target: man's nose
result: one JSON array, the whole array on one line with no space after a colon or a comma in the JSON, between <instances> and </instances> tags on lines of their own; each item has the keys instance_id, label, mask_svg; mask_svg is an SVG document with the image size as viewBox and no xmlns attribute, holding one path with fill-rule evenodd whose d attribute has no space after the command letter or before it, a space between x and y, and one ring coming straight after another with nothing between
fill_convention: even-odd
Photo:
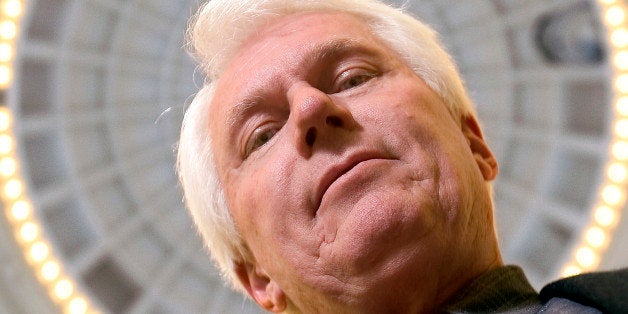
<instances>
[{"instance_id":1,"label":"man's nose","mask_svg":"<svg viewBox=\"0 0 628 314\"><path fill-rule=\"evenodd\" d=\"M296 126L295 136L296 146L299 153L305 157L311 156L316 144L320 145L321 141L335 139L332 133L342 129L349 130L356 128L356 123L350 111L345 107L334 102L330 96L320 90L304 83L294 85L288 93L292 118Z\"/></svg>"}]
</instances>

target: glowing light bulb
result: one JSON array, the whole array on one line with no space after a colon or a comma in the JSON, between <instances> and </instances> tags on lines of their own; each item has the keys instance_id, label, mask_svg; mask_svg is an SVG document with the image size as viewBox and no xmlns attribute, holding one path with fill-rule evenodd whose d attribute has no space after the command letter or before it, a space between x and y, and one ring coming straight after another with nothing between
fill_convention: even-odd
<instances>
[{"instance_id":1,"label":"glowing light bulb","mask_svg":"<svg viewBox=\"0 0 628 314\"><path fill-rule=\"evenodd\" d=\"M623 9L621 7L617 6L613 6L609 8L608 9L605 15L604 15L606 22L610 24L610 25L617 26L621 25L623 23L625 19L625 13Z\"/></svg>"},{"instance_id":2,"label":"glowing light bulb","mask_svg":"<svg viewBox=\"0 0 628 314\"><path fill-rule=\"evenodd\" d=\"M62 279L57 282L54 286L54 293L56 297L62 300L66 300L67 299L72 295L74 288L72 284L69 280L65 279Z\"/></svg>"},{"instance_id":3,"label":"glowing light bulb","mask_svg":"<svg viewBox=\"0 0 628 314\"><path fill-rule=\"evenodd\" d=\"M49 255L49 248L47 244L43 242L40 241L35 243L31 246L30 252L30 256L34 262L41 262L45 260Z\"/></svg>"},{"instance_id":4,"label":"glowing light bulb","mask_svg":"<svg viewBox=\"0 0 628 314\"><path fill-rule=\"evenodd\" d=\"M5 183L3 191L4 192L4 196L9 199L15 199L19 198L22 194L23 190L23 186L22 182L17 179L11 179Z\"/></svg>"},{"instance_id":5,"label":"glowing light bulb","mask_svg":"<svg viewBox=\"0 0 628 314\"><path fill-rule=\"evenodd\" d=\"M68 306L68 312L71 314L83 314L87 312L88 305L86 300L84 298L78 297L74 297L70 302Z\"/></svg>"},{"instance_id":6,"label":"glowing light bulb","mask_svg":"<svg viewBox=\"0 0 628 314\"><path fill-rule=\"evenodd\" d=\"M615 82L615 86L619 92L624 93L628 93L628 74L622 74L617 77ZM1 71L0 73L1 75ZM0 82L1 84L1 80Z\"/></svg>"},{"instance_id":7,"label":"glowing light bulb","mask_svg":"<svg viewBox=\"0 0 628 314\"><path fill-rule=\"evenodd\" d=\"M579 249L578 249L576 253L576 260L579 264L581 266L585 268L589 268L594 267L597 261L597 255L591 248L587 247L583 247Z\"/></svg>"},{"instance_id":8,"label":"glowing light bulb","mask_svg":"<svg viewBox=\"0 0 628 314\"><path fill-rule=\"evenodd\" d=\"M0 159L0 173L3 177L8 178L12 176L16 173L17 165L15 159L10 157L7 157Z\"/></svg>"},{"instance_id":9,"label":"glowing light bulb","mask_svg":"<svg viewBox=\"0 0 628 314\"><path fill-rule=\"evenodd\" d=\"M12 74L11 76L11 71L7 65L0 65L0 87L5 87L11 82Z\"/></svg>"},{"instance_id":10,"label":"glowing light bulb","mask_svg":"<svg viewBox=\"0 0 628 314\"><path fill-rule=\"evenodd\" d=\"M628 119L620 119L622 120L618 120L615 125L615 132L617 135L618 136L622 138L628 138Z\"/></svg>"},{"instance_id":11,"label":"glowing light bulb","mask_svg":"<svg viewBox=\"0 0 628 314\"><path fill-rule=\"evenodd\" d=\"M616 109L619 114L624 116L628 116L628 96L623 96L618 99L616 103Z\"/></svg>"},{"instance_id":12,"label":"glowing light bulb","mask_svg":"<svg viewBox=\"0 0 628 314\"><path fill-rule=\"evenodd\" d=\"M15 38L17 33L17 27L14 21L6 20L5 21L0 23L0 37L6 40L11 40Z\"/></svg>"},{"instance_id":13,"label":"glowing light bulb","mask_svg":"<svg viewBox=\"0 0 628 314\"><path fill-rule=\"evenodd\" d=\"M628 31L624 28L619 28L612 32L610 38L611 42L615 47L622 48L628 45Z\"/></svg>"},{"instance_id":14,"label":"glowing light bulb","mask_svg":"<svg viewBox=\"0 0 628 314\"><path fill-rule=\"evenodd\" d=\"M5 15L11 18L15 18L21 15L21 14L23 10L22 3L18 0L6 0L2 8Z\"/></svg>"},{"instance_id":15,"label":"glowing light bulb","mask_svg":"<svg viewBox=\"0 0 628 314\"><path fill-rule=\"evenodd\" d=\"M38 237L39 233L39 229L37 225L32 222L27 222L19 229L19 234L22 240L26 242L31 242L35 240Z\"/></svg>"},{"instance_id":16,"label":"glowing light bulb","mask_svg":"<svg viewBox=\"0 0 628 314\"><path fill-rule=\"evenodd\" d=\"M625 70L628 69L628 51L623 50L617 53L614 58L614 63L617 68L621 70Z\"/></svg>"},{"instance_id":17,"label":"glowing light bulb","mask_svg":"<svg viewBox=\"0 0 628 314\"><path fill-rule=\"evenodd\" d=\"M1 43L0 46L0 62L8 62L12 60L13 56L13 51L12 46L6 43Z\"/></svg>"},{"instance_id":18,"label":"glowing light bulb","mask_svg":"<svg viewBox=\"0 0 628 314\"><path fill-rule=\"evenodd\" d=\"M615 183L621 184L625 181L628 174L628 171L625 166L621 163L614 163L609 166L607 173L609 179Z\"/></svg>"},{"instance_id":19,"label":"glowing light bulb","mask_svg":"<svg viewBox=\"0 0 628 314\"><path fill-rule=\"evenodd\" d=\"M569 265L564 268L562 272L562 277L568 277L577 275L581 273L582 271L583 270L574 265Z\"/></svg>"},{"instance_id":20,"label":"glowing light bulb","mask_svg":"<svg viewBox=\"0 0 628 314\"><path fill-rule=\"evenodd\" d=\"M10 128L11 122L11 116L8 110L8 109L7 110L6 107L0 109L0 132L6 132ZM2 44L1 46L0 44L0 50L1 48Z\"/></svg>"},{"instance_id":21,"label":"glowing light bulb","mask_svg":"<svg viewBox=\"0 0 628 314\"><path fill-rule=\"evenodd\" d=\"M585 238L587 242L591 247L595 248L599 248L603 246L605 244L606 240L606 235L604 231L600 228L598 227L593 227L589 229L588 229L585 234Z\"/></svg>"},{"instance_id":22,"label":"glowing light bulb","mask_svg":"<svg viewBox=\"0 0 628 314\"><path fill-rule=\"evenodd\" d=\"M13 150L13 141L12 137L6 134L0 134L0 154L5 155L9 153Z\"/></svg>"},{"instance_id":23,"label":"glowing light bulb","mask_svg":"<svg viewBox=\"0 0 628 314\"><path fill-rule=\"evenodd\" d=\"M29 204L25 201L24 200L20 200L16 202L15 202L11 208L11 217L17 221L23 221L29 217L31 213L31 208Z\"/></svg>"},{"instance_id":24,"label":"glowing light bulb","mask_svg":"<svg viewBox=\"0 0 628 314\"><path fill-rule=\"evenodd\" d=\"M44 263L41 268L41 275L44 280L48 282L50 282L54 280L59 276L60 272L60 267L58 263L54 261L49 261L45 263Z\"/></svg>"},{"instance_id":25,"label":"glowing light bulb","mask_svg":"<svg viewBox=\"0 0 628 314\"><path fill-rule=\"evenodd\" d=\"M606 206L599 206L595 211L594 216L597 223L601 226L606 227L610 226L614 223L615 219L615 215L614 210Z\"/></svg>"},{"instance_id":26,"label":"glowing light bulb","mask_svg":"<svg viewBox=\"0 0 628 314\"><path fill-rule=\"evenodd\" d=\"M615 3L617 1L615 0L599 0L599 1L601 4L610 5Z\"/></svg>"},{"instance_id":27,"label":"glowing light bulb","mask_svg":"<svg viewBox=\"0 0 628 314\"><path fill-rule=\"evenodd\" d=\"M623 197L623 193L621 189L617 186L613 185L608 185L602 189L602 198L607 204L612 205L618 205L621 201Z\"/></svg>"}]
</instances>

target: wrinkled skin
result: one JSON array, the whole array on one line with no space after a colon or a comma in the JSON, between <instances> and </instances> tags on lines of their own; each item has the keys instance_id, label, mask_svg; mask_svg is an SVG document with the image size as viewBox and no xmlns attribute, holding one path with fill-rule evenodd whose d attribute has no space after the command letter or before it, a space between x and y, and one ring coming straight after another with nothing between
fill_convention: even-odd
<instances>
[{"instance_id":1,"label":"wrinkled skin","mask_svg":"<svg viewBox=\"0 0 628 314\"><path fill-rule=\"evenodd\" d=\"M372 34L361 20L350 15L335 13L307 13L285 17L259 31L245 42L220 78L210 111L212 145L221 183L225 189L232 217L256 261L236 266L239 278L255 300L268 311L281 311L288 307L305 312L431 312L467 282L487 270L501 264L493 229L490 197L486 182L496 177L497 166L474 117L453 118L440 97L393 52Z\"/></svg>"}]
</instances>

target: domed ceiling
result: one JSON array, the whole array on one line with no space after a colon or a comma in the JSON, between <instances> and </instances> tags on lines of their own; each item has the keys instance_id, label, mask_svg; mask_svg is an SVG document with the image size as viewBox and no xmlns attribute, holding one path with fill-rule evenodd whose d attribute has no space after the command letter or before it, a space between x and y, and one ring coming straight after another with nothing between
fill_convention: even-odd
<instances>
[{"instance_id":1,"label":"domed ceiling","mask_svg":"<svg viewBox=\"0 0 628 314\"><path fill-rule=\"evenodd\" d=\"M61 273L48 281L45 272L33 275L45 262L22 257L25 242L13 241L17 228L15 217L0 221L0 261L3 266L0 287L0 312L52 312L70 309L96 309L106 312L161 313L257 313L257 306L225 288L206 254L183 205L174 165L176 145L183 111L204 79L183 48L186 23L198 4L198 0L34 0L22 2L11 84L3 90L3 100L12 115L12 131L25 195L50 257L59 262ZM494 184L498 230L505 261L522 265L536 287L561 276L570 262L578 264L577 248L598 213L592 211L607 201L604 186L608 178L615 119L613 76L602 9L594 1L558 0L417 0L395 2L433 26L440 34L459 65L478 110L487 137L500 162L500 177ZM628 242L628 231L620 225L614 241L601 238L608 251L602 260L592 254L589 267L610 268L628 264L628 254L620 247ZM71 292L58 294L57 276L66 276ZM11 198L3 204L7 212L15 213ZM621 212L608 208L617 218ZM613 219L606 226L617 225Z\"/></svg>"}]
</instances>

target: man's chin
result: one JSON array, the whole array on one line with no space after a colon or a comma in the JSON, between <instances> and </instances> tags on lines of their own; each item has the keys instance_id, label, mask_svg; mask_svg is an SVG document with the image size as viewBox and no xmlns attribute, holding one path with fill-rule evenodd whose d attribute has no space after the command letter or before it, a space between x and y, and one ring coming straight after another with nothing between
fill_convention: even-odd
<instances>
[{"instance_id":1,"label":"man's chin","mask_svg":"<svg viewBox=\"0 0 628 314\"><path fill-rule=\"evenodd\" d=\"M334 263L338 263L337 268L349 276L357 276L367 273L386 269L391 257L398 255L403 259L403 250L413 247L431 246L431 244L428 236L438 223L438 219L435 215L435 208L430 199L422 201L418 198L402 197L397 193L393 196L385 191L377 191L380 193L371 193L362 198L351 208L340 223L333 229L333 241L326 241L320 248L320 254L321 258L329 257Z\"/></svg>"}]
</instances>

